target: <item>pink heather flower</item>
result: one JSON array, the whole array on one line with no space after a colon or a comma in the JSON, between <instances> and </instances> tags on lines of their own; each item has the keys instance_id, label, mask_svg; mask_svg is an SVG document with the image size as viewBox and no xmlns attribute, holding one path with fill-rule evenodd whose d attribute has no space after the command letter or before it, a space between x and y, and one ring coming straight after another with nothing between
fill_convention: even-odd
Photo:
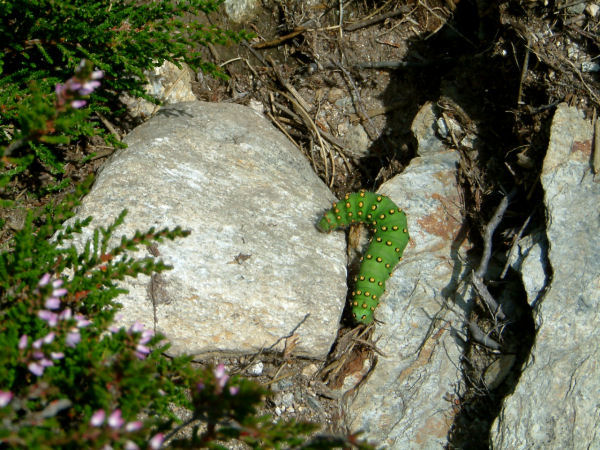
<instances>
[{"instance_id":1,"label":"pink heather flower","mask_svg":"<svg viewBox=\"0 0 600 450\"><path fill-rule=\"evenodd\" d=\"M35 375L40 377L43 373L45 369L45 367L40 364L36 362L31 362L28 366L29 371Z\"/></svg>"},{"instance_id":2,"label":"pink heather flower","mask_svg":"<svg viewBox=\"0 0 600 450\"><path fill-rule=\"evenodd\" d=\"M56 326L58 319L58 315L48 310L39 310L37 314L39 318L47 322L50 327L52 327Z\"/></svg>"},{"instance_id":3,"label":"pink heather flower","mask_svg":"<svg viewBox=\"0 0 600 450\"><path fill-rule=\"evenodd\" d=\"M124 448L126 450L139 450L139 446L133 442L129 440L128 439L125 443Z\"/></svg>"},{"instance_id":4,"label":"pink heather flower","mask_svg":"<svg viewBox=\"0 0 600 450\"><path fill-rule=\"evenodd\" d=\"M38 283L39 288L40 287L43 287L47 285L49 282L51 278L51 276L49 273L45 273L41 278ZM56 87L57 91L58 90L60 85L62 88L62 85L58 84L57 84Z\"/></svg>"},{"instance_id":5,"label":"pink heather flower","mask_svg":"<svg viewBox=\"0 0 600 450\"><path fill-rule=\"evenodd\" d=\"M45 302L44 306L49 310L55 310L59 308L61 303L58 297L49 297Z\"/></svg>"},{"instance_id":6,"label":"pink heather flower","mask_svg":"<svg viewBox=\"0 0 600 450\"><path fill-rule=\"evenodd\" d=\"M155 450L160 449L164 440L164 434L162 433L158 433L149 441L149 445L151 449Z\"/></svg>"},{"instance_id":7,"label":"pink heather flower","mask_svg":"<svg viewBox=\"0 0 600 450\"><path fill-rule=\"evenodd\" d=\"M75 330L68 333L66 339L66 345L73 348L74 347L81 341L81 336L79 330L75 329Z\"/></svg>"},{"instance_id":8,"label":"pink heather flower","mask_svg":"<svg viewBox=\"0 0 600 450\"><path fill-rule=\"evenodd\" d=\"M67 320L71 319L72 315L72 311L70 308L66 308L58 315L58 319L61 320Z\"/></svg>"},{"instance_id":9,"label":"pink heather flower","mask_svg":"<svg viewBox=\"0 0 600 450\"><path fill-rule=\"evenodd\" d=\"M235 386L230 386L229 389L230 395L235 396L239 391L239 387Z\"/></svg>"},{"instance_id":10,"label":"pink heather flower","mask_svg":"<svg viewBox=\"0 0 600 450\"><path fill-rule=\"evenodd\" d=\"M71 102L71 107L75 109L79 109L85 106L88 103L84 100L75 100Z\"/></svg>"},{"instance_id":11,"label":"pink heather flower","mask_svg":"<svg viewBox=\"0 0 600 450\"><path fill-rule=\"evenodd\" d=\"M89 320L84 316L80 314L76 314L75 317L75 318L77 322L76 326L79 328L83 328L87 326L92 323L90 320Z\"/></svg>"},{"instance_id":12,"label":"pink heather flower","mask_svg":"<svg viewBox=\"0 0 600 450\"><path fill-rule=\"evenodd\" d=\"M51 332L42 338L43 343L45 344L49 344L54 340L55 334L54 332Z\"/></svg>"},{"instance_id":13,"label":"pink heather flower","mask_svg":"<svg viewBox=\"0 0 600 450\"><path fill-rule=\"evenodd\" d=\"M34 351L32 355L34 359L41 359L45 357L45 354L41 351L37 350L39 351Z\"/></svg>"},{"instance_id":14,"label":"pink heather flower","mask_svg":"<svg viewBox=\"0 0 600 450\"><path fill-rule=\"evenodd\" d=\"M128 333L141 332L144 330L144 325L138 321L135 321L131 326Z\"/></svg>"},{"instance_id":15,"label":"pink heather flower","mask_svg":"<svg viewBox=\"0 0 600 450\"><path fill-rule=\"evenodd\" d=\"M154 335L154 332L151 330L143 330L141 338L139 342L141 344L145 344L149 342Z\"/></svg>"},{"instance_id":16,"label":"pink heather flower","mask_svg":"<svg viewBox=\"0 0 600 450\"><path fill-rule=\"evenodd\" d=\"M135 421L131 422L128 422L125 427L125 430L128 432L132 432L137 431L142 428L143 425L141 421Z\"/></svg>"},{"instance_id":17,"label":"pink heather flower","mask_svg":"<svg viewBox=\"0 0 600 450\"><path fill-rule=\"evenodd\" d=\"M32 343L32 347L35 349L40 349L43 343L42 338L36 340Z\"/></svg>"},{"instance_id":18,"label":"pink heather flower","mask_svg":"<svg viewBox=\"0 0 600 450\"><path fill-rule=\"evenodd\" d=\"M18 349L22 350L26 348L28 343L28 336L25 334L24 334L20 337L18 345Z\"/></svg>"},{"instance_id":19,"label":"pink heather flower","mask_svg":"<svg viewBox=\"0 0 600 450\"><path fill-rule=\"evenodd\" d=\"M50 354L51 358L56 360L64 358L64 356L65 356L63 352L51 352Z\"/></svg>"},{"instance_id":20,"label":"pink heather flower","mask_svg":"<svg viewBox=\"0 0 600 450\"><path fill-rule=\"evenodd\" d=\"M54 280L52 283L52 287L56 289L57 288L58 288L63 285L63 280L59 278L59 279Z\"/></svg>"},{"instance_id":21,"label":"pink heather flower","mask_svg":"<svg viewBox=\"0 0 600 450\"><path fill-rule=\"evenodd\" d=\"M224 364L220 363L214 370L214 374L217 380L217 384L221 390L225 385L230 376L226 374Z\"/></svg>"},{"instance_id":22,"label":"pink heather flower","mask_svg":"<svg viewBox=\"0 0 600 450\"><path fill-rule=\"evenodd\" d=\"M105 418L105 412L103 409L99 409L93 414L90 420L90 425L97 427L101 426L104 422Z\"/></svg>"},{"instance_id":23,"label":"pink heather flower","mask_svg":"<svg viewBox=\"0 0 600 450\"><path fill-rule=\"evenodd\" d=\"M146 346L140 344L136 346L136 351L135 353L139 360L140 359L145 359L148 354L150 353L150 349Z\"/></svg>"},{"instance_id":24,"label":"pink heather flower","mask_svg":"<svg viewBox=\"0 0 600 450\"><path fill-rule=\"evenodd\" d=\"M93 80L95 81L88 81L84 83L82 88L79 89L79 94L82 95L88 95L92 92L98 87L99 87L101 82Z\"/></svg>"},{"instance_id":25,"label":"pink heather flower","mask_svg":"<svg viewBox=\"0 0 600 450\"><path fill-rule=\"evenodd\" d=\"M39 363L44 367L49 367L54 365L54 364L51 360L44 358L39 361Z\"/></svg>"},{"instance_id":26,"label":"pink heather flower","mask_svg":"<svg viewBox=\"0 0 600 450\"><path fill-rule=\"evenodd\" d=\"M108 329L112 334L115 334L119 332L119 330L123 327L119 327L115 325L111 325Z\"/></svg>"},{"instance_id":27,"label":"pink heather flower","mask_svg":"<svg viewBox=\"0 0 600 450\"><path fill-rule=\"evenodd\" d=\"M0 390L0 408L5 407L11 401L13 397L13 393L9 391L6 391Z\"/></svg>"},{"instance_id":28,"label":"pink heather flower","mask_svg":"<svg viewBox=\"0 0 600 450\"><path fill-rule=\"evenodd\" d=\"M58 288L53 290L52 295L54 297L59 297L63 296L68 293L67 289L63 288Z\"/></svg>"},{"instance_id":29,"label":"pink heather flower","mask_svg":"<svg viewBox=\"0 0 600 450\"><path fill-rule=\"evenodd\" d=\"M124 423L125 422L121 415L122 414L120 409L116 409L109 417L107 422L108 424L111 428L116 429L120 428Z\"/></svg>"},{"instance_id":30,"label":"pink heather flower","mask_svg":"<svg viewBox=\"0 0 600 450\"><path fill-rule=\"evenodd\" d=\"M91 77L92 80L97 80L103 78L104 72L101 70L96 70L92 72L90 77Z\"/></svg>"}]
</instances>

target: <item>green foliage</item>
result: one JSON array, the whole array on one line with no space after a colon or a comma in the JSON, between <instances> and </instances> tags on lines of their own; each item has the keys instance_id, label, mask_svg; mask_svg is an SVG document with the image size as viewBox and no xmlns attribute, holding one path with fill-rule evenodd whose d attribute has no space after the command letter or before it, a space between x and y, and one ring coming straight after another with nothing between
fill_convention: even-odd
<instances>
[{"instance_id":1,"label":"green foliage","mask_svg":"<svg viewBox=\"0 0 600 450\"><path fill-rule=\"evenodd\" d=\"M166 270L168 266L151 258L133 258L129 254L141 246L189 235L179 228L137 232L131 237L122 237L116 245L111 246L112 238L125 216L125 211L110 225L96 229L82 251L67 243L89 225L90 218L63 223L73 216L72 209L92 183L89 179L60 204L48 206L36 213L30 212L22 230L15 235L9 250L0 254L0 356L0 445L25 448L75 448L113 446L134 448L148 445L157 448L179 419L172 413L174 405L192 410L194 420L201 419L208 427L207 431L193 434L191 442L175 441L174 446L199 445L219 449L217 440L224 441L237 438L257 448L301 445L306 442L305 436L316 429L315 425L291 422L273 422L269 416L257 416L257 406L268 392L254 383L236 376L229 378L222 365L210 371L192 368L190 357L165 358L162 353L169 347L162 336L158 336L136 323L128 329L115 327L113 320L120 306L114 301L122 291L115 282L124 278Z\"/></svg>"},{"instance_id":2,"label":"green foliage","mask_svg":"<svg viewBox=\"0 0 600 450\"><path fill-rule=\"evenodd\" d=\"M96 123L87 119L95 110L112 117L124 111L117 99L123 92L153 100L144 93L142 87L146 80L144 70L161 65L165 59L180 66L179 61L185 61L195 70L202 69L213 75L224 76L217 67L202 60L199 49L209 43L224 44L241 40L249 36L243 32L236 33L201 24L189 16L216 11L221 1L201 0L145 2L136 2L132 0L2 0L0 11L0 148L11 142L20 144L18 152L4 150L4 153L14 153L11 165L0 179L0 188L6 185L17 174L23 172L36 159L51 173L59 177L64 171L64 159L60 144L66 144L82 137L105 133ZM82 58L88 60L96 68L105 72L102 89L91 94L89 107L82 109L68 108L58 120L55 111L55 86L71 77Z\"/></svg>"},{"instance_id":3,"label":"green foliage","mask_svg":"<svg viewBox=\"0 0 600 450\"><path fill-rule=\"evenodd\" d=\"M170 269L160 260L130 256L140 246L187 236L188 232L178 228L138 232L115 243L114 236L127 211L123 211L113 223L97 228L82 250L69 243L90 224L91 218L73 220L73 209L91 186L91 177L60 201L28 212L23 228L4 244L0 259L0 448L158 448L181 428L195 426L190 440L173 440L171 446L225 448L220 444L235 437L255 448L310 448L359 447L353 436L306 438L317 426L304 423L274 421L268 416L257 416L257 407L269 393L259 385L239 377L229 377L221 365L213 370L195 369L189 356L166 358L163 354L170 344L136 322L128 329L115 326L115 316L121 306L115 300L123 292L116 281ZM144 69L160 64L162 60L179 61L219 74L198 56L196 46L241 39L245 36L182 20L183 14L215 11L220 1L205 0L144 2L122 1L0 0L0 155L3 166L0 170L0 205L6 205L15 176L30 171L36 162L59 181L45 190L60 190L70 180L59 178L64 171L60 146L99 132L91 115L95 111L110 112L119 93L141 94ZM185 407L192 412L193 420L182 424L172 410ZM196 423L199 418L207 426L200 433Z\"/></svg>"}]
</instances>

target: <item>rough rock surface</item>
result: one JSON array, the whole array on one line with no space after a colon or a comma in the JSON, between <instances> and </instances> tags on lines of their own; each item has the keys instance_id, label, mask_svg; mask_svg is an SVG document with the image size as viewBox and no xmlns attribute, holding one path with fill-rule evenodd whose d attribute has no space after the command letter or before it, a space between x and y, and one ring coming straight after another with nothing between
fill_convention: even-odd
<instances>
[{"instance_id":1,"label":"rough rock surface","mask_svg":"<svg viewBox=\"0 0 600 450\"><path fill-rule=\"evenodd\" d=\"M385 183L378 191L389 196L406 212L411 239L398 266L386 286L387 290L375 314L382 323L377 324L374 340L384 356L380 356L370 376L350 403L348 414L353 431L365 430L365 437L387 448L442 448L447 442L447 436L454 414L449 398L461 389L460 361L462 346L456 335L464 320L466 304L455 304L449 297L455 288L454 284L464 268L457 256L464 239L460 233L462 222L459 194L455 175L458 156L454 151L431 152L429 143L433 136L429 133L434 117L429 105L425 105L426 111L421 111L413 124L413 131L419 141L419 157L413 159L404 172ZM427 126L420 120L425 120L431 125Z\"/></svg>"},{"instance_id":2,"label":"rough rock surface","mask_svg":"<svg viewBox=\"0 0 600 450\"><path fill-rule=\"evenodd\" d=\"M514 393L506 399L501 412L492 429L494 448L600 448L600 379L598 372L600 365L600 329L598 325L600 317L600 269L598 255L600 247L600 180L594 176L590 165L593 133L591 124L579 111L563 104L558 107L553 120L550 143L544 163L541 181L545 191L545 205L547 209L547 235L549 243L549 260L553 270L552 284L534 312L537 330L535 346Z\"/></svg>"},{"instance_id":3,"label":"rough rock surface","mask_svg":"<svg viewBox=\"0 0 600 450\"><path fill-rule=\"evenodd\" d=\"M159 100L164 104L172 104L197 100L192 90L191 84L193 73L185 63L181 62L181 69L174 64L168 61L164 61L163 64L145 72L149 82L144 87L145 93ZM129 114L133 117L139 117L146 118L157 112L162 107L144 99L131 97L127 94L123 94L120 99L128 106Z\"/></svg>"},{"instance_id":4,"label":"rough rock surface","mask_svg":"<svg viewBox=\"0 0 600 450\"><path fill-rule=\"evenodd\" d=\"M94 224L106 226L126 207L129 212L117 235L130 235L136 230L180 226L191 231L190 237L158 245L159 256L175 269L149 278L142 276L123 285L130 293L117 298L124 306L122 317L125 325L137 320L165 334L172 343L171 353L205 354L209 352L252 353L271 346L294 330L299 339L293 353L316 358L325 358L335 338L346 295L345 244L343 235L318 233L315 226L319 215L330 206L333 196L314 173L306 159L263 116L242 105L189 102L164 107L150 120L132 131L125 140L129 147L118 152L107 162L78 212L78 217L94 216ZM280 351L285 344L282 339L275 348Z\"/></svg>"}]
</instances>

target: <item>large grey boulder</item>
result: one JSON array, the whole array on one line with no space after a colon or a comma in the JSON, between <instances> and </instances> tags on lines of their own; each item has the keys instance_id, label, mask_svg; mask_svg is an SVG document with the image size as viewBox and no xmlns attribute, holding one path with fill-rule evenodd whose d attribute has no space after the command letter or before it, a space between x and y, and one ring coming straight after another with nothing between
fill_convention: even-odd
<instances>
[{"instance_id":1,"label":"large grey boulder","mask_svg":"<svg viewBox=\"0 0 600 450\"><path fill-rule=\"evenodd\" d=\"M499 449L518 448L547 449L600 448L600 326L600 258L600 184L592 172L591 161L593 131L591 123L577 109L560 104L552 122L551 137L543 168L541 180L545 191L545 205L547 209L547 234L549 245L548 257L553 270L551 285L534 312L537 331L535 344L514 392L506 401L492 429L493 446Z\"/></svg>"},{"instance_id":2,"label":"large grey boulder","mask_svg":"<svg viewBox=\"0 0 600 450\"><path fill-rule=\"evenodd\" d=\"M383 184L378 191L387 195L406 212L411 239L400 262L386 285L387 291L375 313L376 318L384 323L377 324L373 339L382 353L367 379L349 403L348 418L353 431L363 430L366 438L391 449L426 448L443 448L455 414L451 398L462 390L460 360L463 351L461 341L456 335L462 328L466 312L466 304L462 300L455 304L456 282L466 269L461 263L464 254L461 248L466 243L461 235L462 220L459 191L456 181L457 153L437 146L438 151L432 151L431 140L436 138L426 130L432 130L435 118L431 105L427 103L418 114L413 124L413 130L419 142L419 157L413 159L404 172Z\"/></svg>"},{"instance_id":3,"label":"large grey boulder","mask_svg":"<svg viewBox=\"0 0 600 450\"><path fill-rule=\"evenodd\" d=\"M164 107L150 120L132 131L125 140L129 147L116 153L99 174L92 190L84 199L76 217L94 216L94 225L108 225L125 207L129 212L117 235L132 235L135 230L180 226L191 231L190 237L158 245L158 256L175 268L151 278L144 276L122 283L130 292L117 298L123 304L122 323L127 324L138 321L165 334L172 343L171 352L199 355L215 352L236 354L257 352L262 349L283 350L285 338L294 333L298 339L293 353L314 358L324 358L334 341L346 295L344 236L320 234L314 227L319 215L330 206L333 196L315 174L303 155L261 115L242 105L189 102ZM81 246L89 232L75 243Z\"/></svg>"}]
</instances>

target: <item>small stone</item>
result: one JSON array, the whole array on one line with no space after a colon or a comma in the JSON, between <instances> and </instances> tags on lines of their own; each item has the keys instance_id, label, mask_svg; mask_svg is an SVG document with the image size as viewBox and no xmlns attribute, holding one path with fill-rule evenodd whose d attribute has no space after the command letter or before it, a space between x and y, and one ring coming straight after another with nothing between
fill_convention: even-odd
<instances>
[{"instance_id":1,"label":"small stone","mask_svg":"<svg viewBox=\"0 0 600 450\"><path fill-rule=\"evenodd\" d=\"M600 6L599 5L594 3L591 3L586 6L585 11L588 15L592 17L596 17L598 14L600 10Z\"/></svg>"},{"instance_id":2,"label":"small stone","mask_svg":"<svg viewBox=\"0 0 600 450\"><path fill-rule=\"evenodd\" d=\"M293 404L294 400L294 394L290 392L289 392L282 395L281 400L282 405L286 407L287 408L291 408Z\"/></svg>"},{"instance_id":3,"label":"small stone","mask_svg":"<svg viewBox=\"0 0 600 450\"><path fill-rule=\"evenodd\" d=\"M262 375L264 367L263 361L259 361L254 364L248 369L248 374L252 376L258 376Z\"/></svg>"},{"instance_id":4,"label":"small stone","mask_svg":"<svg viewBox=\"0 0 600 450\"><path fill-rule=\"evenodd\" d=\"M301 373L304 377L308 378L312 378L317 371L318 371L318 367L313 363L311 363L303 368Z\"/></svg>"},{"instance_id":5,"label":"small stone","mask_svg":"<svg viewBox=\"0 0 600 450\"><path fill-rule=\"evenodd\" d=\"M334 103L344 97L344 93L345 94L343 90L338 88L333 88L329 91L328 96L328 101L333 104Z\"/></svg>"}]
</instances>

